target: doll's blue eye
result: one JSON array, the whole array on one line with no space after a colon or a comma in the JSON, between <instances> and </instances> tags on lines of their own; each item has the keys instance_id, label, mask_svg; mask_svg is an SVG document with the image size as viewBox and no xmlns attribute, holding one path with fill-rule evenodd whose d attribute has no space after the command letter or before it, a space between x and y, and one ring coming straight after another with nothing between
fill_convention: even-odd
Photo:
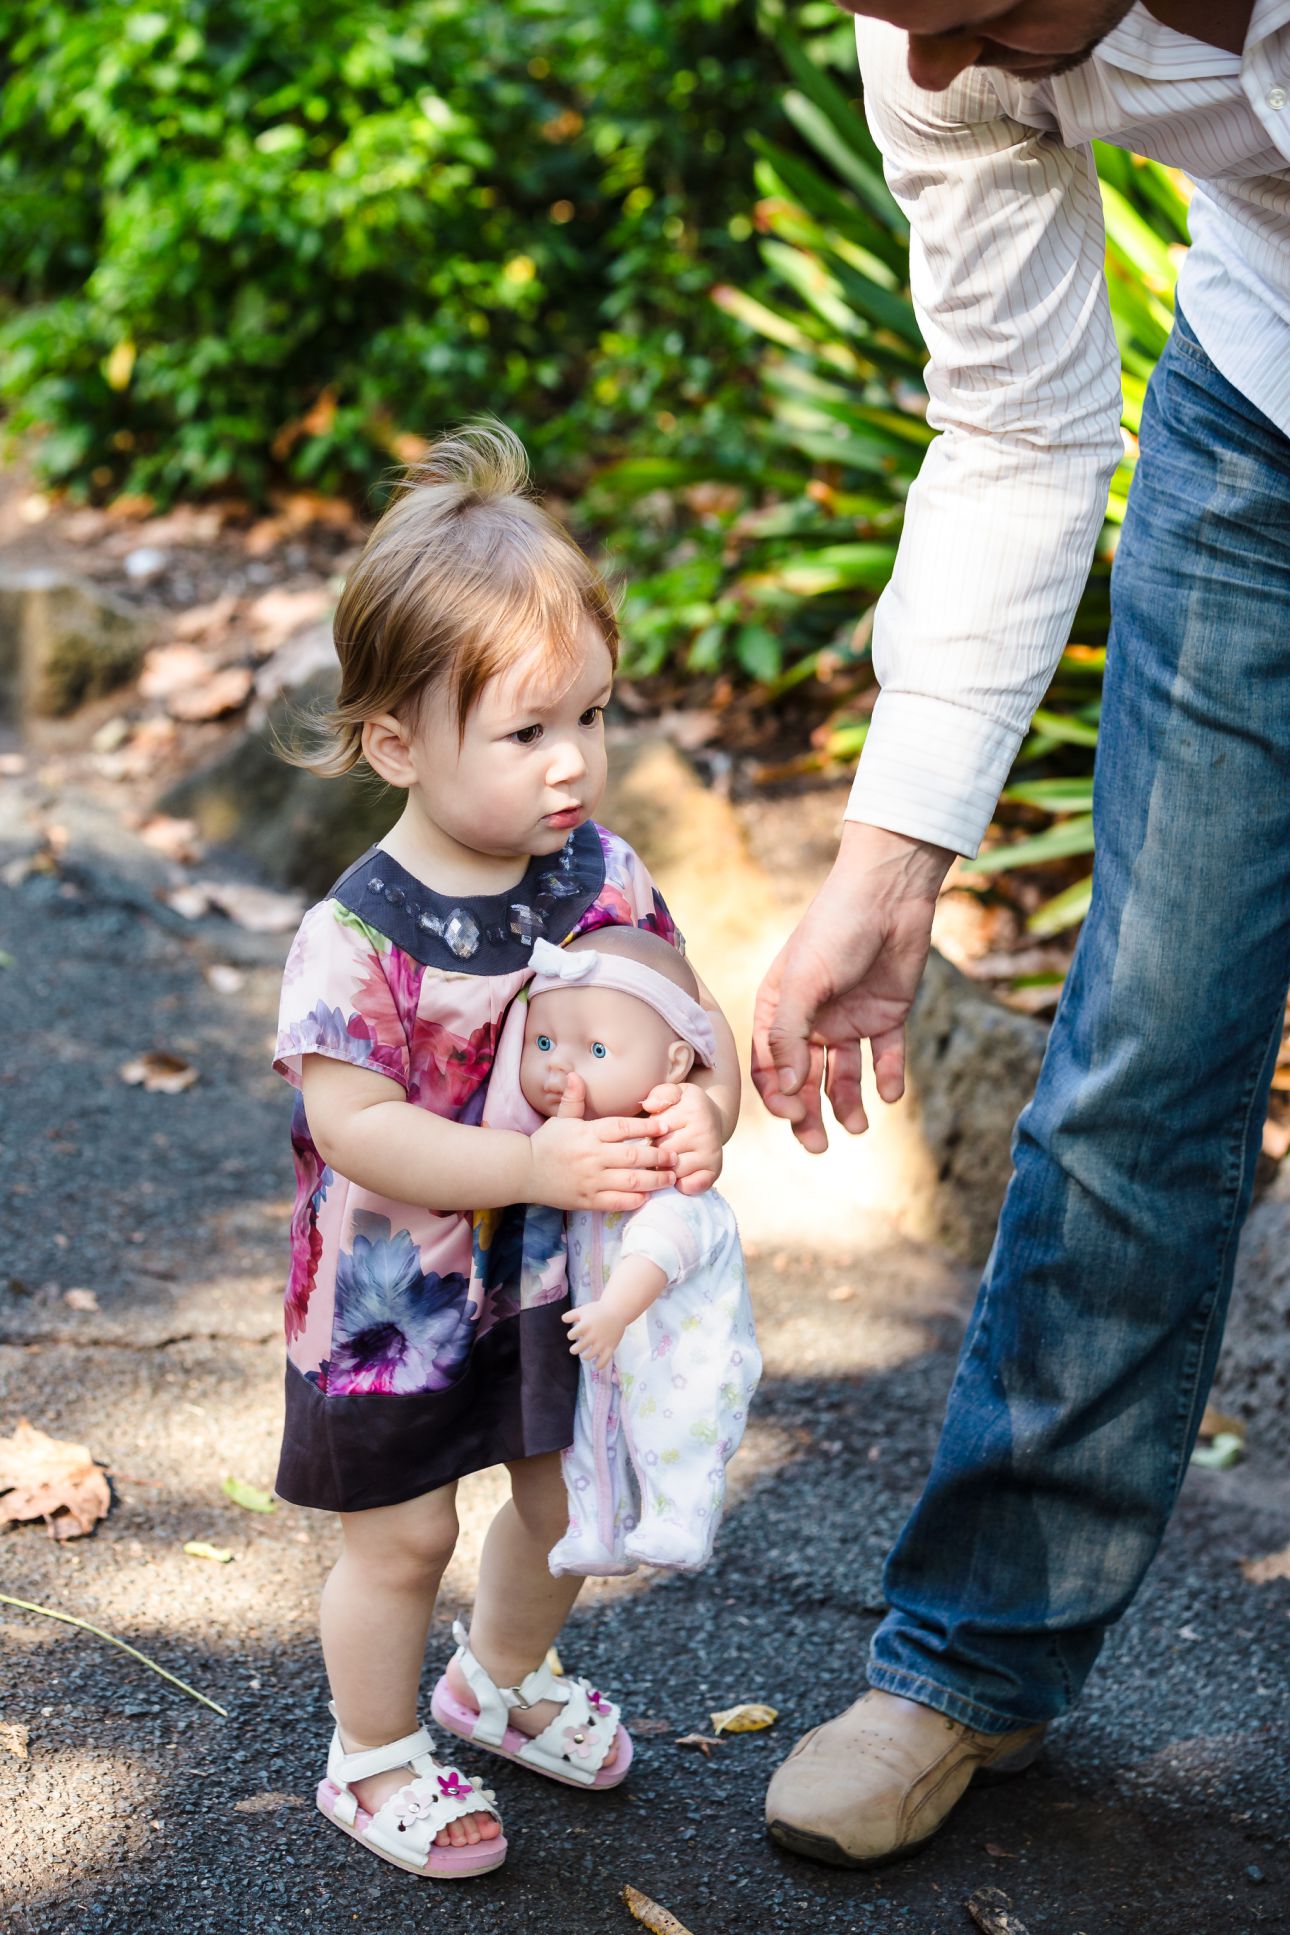
<instances>
[{"instance_id":1,"label":"doll's blue eye","mask_svg":"<svg viewBox=\"0 0 1290 1935\"><path fill-rule=\"evenodd\" d=\"M539 1033L536 1037L536 1045L539 1050L544 1053L549 1053L553 1046L553 1041L548 1035Z\"/></svg>"},{"instance_id":2,"label":"doll's blue eye","mask_svg":"<svg viewBox=\"0 0 1290 1935\"><path fill-rule=\"evenodd\" d=\"M602 1059L606 1058L608 1052L606 1046L601 1042L597 1041L592 1043L591 1050L592 1056L597 1059Z\"/></svg>"}]
</instances>

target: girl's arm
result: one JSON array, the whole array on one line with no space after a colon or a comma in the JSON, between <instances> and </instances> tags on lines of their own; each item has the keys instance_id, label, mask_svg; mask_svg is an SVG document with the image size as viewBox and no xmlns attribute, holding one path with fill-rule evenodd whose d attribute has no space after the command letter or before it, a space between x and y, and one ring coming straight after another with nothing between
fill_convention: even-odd
<instances>
[{"instance_id":1,"label":"girl's arm","mask_svg":"<svg viewBox=\"0 0 1290 1935\"><path fill-rule=\"evenodd\" d=\"M672 1162L656 1139L664 1134L658 1122L616 1116L590 1122L561 1118L546 1121L533 1136L452 1122L409 1103L398 1082L325 1055L308 1054L301 1061L301 1085L310 1134L324 1161L342 1176L373 1193L433 1210L466 1211L529 1202L561 1209L633 1210L674 1180Z\"/></svg>"},{"instance_id":2,"label":"girl's arm","mask_svg":"<svg viewBox=\"0 0 1290 1935\"><path fill-rule=\"evenodd\" d=\"M619 1258L600 1297L593 1303L565 1313L562 1320L569 1328L571 1352L603 1369L610 1363L628 1325L652 1305L669 1281L666 1271L647 1256L639 1253Z\"/></svg>"},{"instance_id":3,"label":"girl's arm","mask_svg":"<svg viewBox=\"0 0 1290 1935\"><path fill-rule=\"evenodd\" d=\"M739 1117L741 1094L741 1065L733 1034L723 1012L697 972L700 1003L712 1022L716 1041L716 1063L712 1069L699 1069L690 1076L690 1082L702 1090L718 1111L721 1121L721 1140L724 1145L733 1134Z\"/></svg>"}]
</instances>

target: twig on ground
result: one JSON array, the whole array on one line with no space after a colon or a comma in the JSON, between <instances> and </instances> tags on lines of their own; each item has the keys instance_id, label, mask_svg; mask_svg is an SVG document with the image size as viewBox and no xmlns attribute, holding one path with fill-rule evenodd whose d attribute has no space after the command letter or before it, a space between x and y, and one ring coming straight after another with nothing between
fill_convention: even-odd
<instances>
[{"instance_id":1,"label":"twig on ground","mask_svg":"<svg viewBox=\"0 0 1290 1935\"><path fill-rule=\"evenodd\" d=\"M169 1672L149 1657L126 1642L87 1621L38 1603L26 1601L0 1593L0 1603L45 1616L88 1632L127 1653L190 1696L222 1717L228 1718L227 1710Z\"/></svg>"}]
</instances>

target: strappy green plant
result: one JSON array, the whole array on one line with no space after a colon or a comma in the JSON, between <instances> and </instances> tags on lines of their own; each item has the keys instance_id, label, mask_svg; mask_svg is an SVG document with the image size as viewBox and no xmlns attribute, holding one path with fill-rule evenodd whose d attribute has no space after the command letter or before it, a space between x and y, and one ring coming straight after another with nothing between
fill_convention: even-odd
<instances>
[{"instance_id":1,"label":"strappy green plant","mask_svg":"<svg viewBox=\"0 0 1290 1935\"><path fill-rule=\"evenodd\" d=\"M863 682L870 612L891 571L908 492L933 434L926 425L925 352L908 289L908 227L883 178L881 160L863 117L850 47L839 57L837 38L805 45L781 22L769 23L789 80L782 104L801 149L755 134L758 251L775 293L720 286L713 297L759 347L762 417L748 458L715 465L706 451L620 465L601 484L628 497L661 488L681 495L715 479L732 486L724 513L701 518L687 536L692 556L633 587L627 624L638 669L657 670L683 637L683 663L701 672L732 664L776 693L820 670L852 669ZM1091 791L1108 618L1108 576L1136 456L1136 435L1147 381L1170 331L1177 264L1186 241L1186 186L1175 171L1101 146L1097 154L1107 229L1107 278L1124 382L1125 456L1113 480L1104 531L1068 649L1021 753L1005 799L1048 823L994 848L977 865L987 874L1063 861L1092 851ZM1057 933L1083 917L1090 889L1084 878L1045 903L1030 919L1035 934ZM835 719L822 752L837 763L854 760L866 736L869 689L852 715Z\"/></svg>"}]
</instances>

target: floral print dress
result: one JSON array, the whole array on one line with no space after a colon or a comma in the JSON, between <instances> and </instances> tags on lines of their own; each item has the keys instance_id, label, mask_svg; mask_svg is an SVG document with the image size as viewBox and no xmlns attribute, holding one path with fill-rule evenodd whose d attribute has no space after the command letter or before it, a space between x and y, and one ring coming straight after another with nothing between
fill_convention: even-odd
<instances>
[{"instance_id":1,"label":"floral print dress","mask_svg":"<svg viewBox=\"0 0 1290 1935\"><path fill-rule=\"evenodd\" d=\"M297 1182L285 1303L287 1416L276 1490L293 1503L347 1512L398 1503L488 1465L565 1448L571 1442L578 1369L565 1336L564 1219L561 1212L527 1207L479 1216L400 1203L355 1185L322 1162L298 1093L291 1123ZM299 1091L303 1056L324 1054L385 1076L400 1085L409 1104L465 1124L479 1124L502 1019L529 975L528 958L538 935L558 943L607 924L640 924L680 947L680 937L642 862L625 842L591 822L575 831L559 856L534 859L518 885L501 895L450 898L427 888L379 847L368 850L305 916L286 961L274 1065Z\"/></svg>"}]
</instances>

